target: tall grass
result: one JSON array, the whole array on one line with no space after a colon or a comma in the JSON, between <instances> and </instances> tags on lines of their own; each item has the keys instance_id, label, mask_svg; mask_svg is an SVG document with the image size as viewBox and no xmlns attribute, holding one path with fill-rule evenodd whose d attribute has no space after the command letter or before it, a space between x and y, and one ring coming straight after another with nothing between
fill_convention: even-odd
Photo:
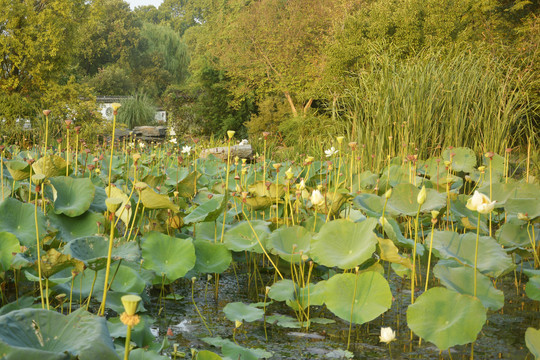
<instances>
[{"instance_id":1,"label":"tall grass","mask_svg":"<svg viewBox=\"0 0 540 360\"><path fill-rule=\"evenodd\" d=\"M145 94L137 94L130 98L124 101L118 111L118 121L127 125L128 128L132 129L137 126L150 125L154 122L155 114L156 109L151 100Z\"/></svg>"},{"instance_id":2,"label":"tall grass","mask_svg":"<svg viewBox=\"0 0 540 360\"><path fill-rule=\"evenodd\" d=\"M527 88L534 79L532 75L513 68L511 64L503 63L487 54L466 52L445 54L425 52L407 60L395 59L383 53L373 56L370 69L350 77L344 88L338 103L337 113L339 118L350 125L350 137L365 145L368 154L387 154L389 147L396 154L403 153L430 156L438 146L467 146L479 152L490 151L504 153L505 148L522 144L527 137L537 140L538 130L534 127L531 117L538 116L539 104L528 100Z\"/></svg>"}]
</instances>

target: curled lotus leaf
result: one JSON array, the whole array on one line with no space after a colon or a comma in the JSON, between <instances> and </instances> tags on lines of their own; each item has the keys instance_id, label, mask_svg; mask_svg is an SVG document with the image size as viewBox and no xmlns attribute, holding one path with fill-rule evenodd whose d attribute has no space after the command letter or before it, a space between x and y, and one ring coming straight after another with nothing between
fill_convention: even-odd
<instances>
[{"instance_id":1,"label":"curled lotus leaf","mask_svg":"<svg viewBox=\"0 0 540 360\"><path fill-rule=\"evenodd\" d=\"M34 173L39 174L44 174L47 178L65 175L66 171L67 164L65 160L61 157L56 155L48 155L41 158L35 162L32 166Z\"/></svg>"},{"instance_id":2,"label":"curled lotus leaf","mask_svg":"<svg viewBox=\"0 0 540 360\"><path fill-rule=\"evenodd\" d=\"M5 166L6 166L12 178L16 181L20 181L26 179L30 177L30 166L27 162L23 161L16 160L12 160L12 161L5 162Z\"/></svg>"}]
</instances>

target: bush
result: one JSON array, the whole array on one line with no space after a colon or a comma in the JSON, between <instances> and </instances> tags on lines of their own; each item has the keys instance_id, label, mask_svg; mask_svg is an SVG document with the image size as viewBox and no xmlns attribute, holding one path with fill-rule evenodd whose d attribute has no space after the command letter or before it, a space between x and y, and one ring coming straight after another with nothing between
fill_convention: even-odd
<instances>
[{"instance_id":1,"label":"bush","mask_svg":"<svg viewBox=\"0 0 540 360\"><path fill-rule=\"evenodd\" d=\"M144 94L136 94L131 98L124 101L118 112L117 118L118 122L126 124L128 128L132 129L137 126L150 125L154 123L156 108L150 99Z\"/></svg>"}]
</instances>

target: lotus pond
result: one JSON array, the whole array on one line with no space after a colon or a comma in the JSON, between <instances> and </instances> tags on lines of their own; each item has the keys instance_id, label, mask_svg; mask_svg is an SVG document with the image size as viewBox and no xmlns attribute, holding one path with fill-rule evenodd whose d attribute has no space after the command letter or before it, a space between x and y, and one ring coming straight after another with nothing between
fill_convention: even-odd
<instances>
[{"instance_id":1,"label":"lotus pond","mask_svg":"<svg viewBox=\"0 0 540 360\"><path fill-rule=\"evenodd\" d=\"M478 154L467 148L437 149L430 158L389 154L381 169L375 169L356 142L345 145L341 137L321 160L308 156L299 161L274 162L264 146L263 154L247 161L230 156L231 132L225 160L212 156L200 159L201 143L180 149L170 144L138 144L133 139L88 150L78 142L56 147L1 145L0 268L3 305L0 309L0 353L7 359L31 358L54 359L146 359L187 358L202 359L444 358L511 359L540 358L540 337L538 307L540 299L540 186L530 174L529 159L516 159L511 152Z\"/></svg>"}]
</instances>

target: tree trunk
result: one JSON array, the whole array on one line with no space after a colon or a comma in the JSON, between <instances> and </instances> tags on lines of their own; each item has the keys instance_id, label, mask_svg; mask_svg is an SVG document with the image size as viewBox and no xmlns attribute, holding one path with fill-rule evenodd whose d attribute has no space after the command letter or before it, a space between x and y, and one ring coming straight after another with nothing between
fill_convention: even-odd
<instances>
[{"instance_id":1,"label":"tree trunk","mask_svg":"<svg viewBox=\"0 0 540 360\"><path fill-rule=\"evenodd\" d=\"M298 116L298 113L291 96L290 95L288 91L285 91L284 94L291 108L292 112L295 118L296 117Z\"/></svg>"},{"instance_id":2,"label":"tree trunk","mask_svg":"<svg viewBox=\"0 0 540 360\"><path fill-rule=\"evenodd\" d=\"M303 112L304 117L306 116L307 112L310 108L312 104L313 100L313 98L310 98L304 107Z\"/></svg>"}]
</instances>

